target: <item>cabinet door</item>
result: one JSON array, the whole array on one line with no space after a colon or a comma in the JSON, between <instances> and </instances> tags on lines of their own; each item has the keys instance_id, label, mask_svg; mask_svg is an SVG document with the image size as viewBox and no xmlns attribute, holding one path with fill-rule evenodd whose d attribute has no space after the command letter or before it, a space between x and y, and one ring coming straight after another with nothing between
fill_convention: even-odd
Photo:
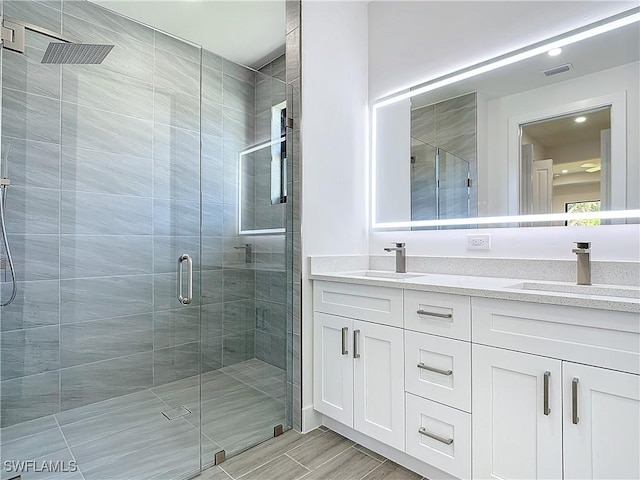
<instances>
[{"instance_id":1,"label":"cabinet door","mask_svg":"<svg viewBox=\"0 0 640 480\"><path fill-rule=\"evenodd\" d=\"M352 343L353 321L346 318L315 312L314 317L314 409L348 426L353 428L353 376Z\"/></svg>"},{"instance_id":2,"label":"cabinet door","mask_svg":"<svg viewBox=\"0 0 640 480\"><path fill-rule=\"evenodd\" d=\"M563 362L564 406L564 470L566 479L640 479L640 376L567 362Z\"/></svg>"},{"instance_id":3,"label":"cabinet door","mask_svg":"<svg viewBox=\"0 0 640 480\"><path fill-rule=\"evenodd\" d=\"M354 429L400 450L404 450L404 377L403 330L401 329L353 320L354 332Z\"/></svg>"},{"instance_id":4,"label":"cabinet door","mask_svg":"<svg viewBox=\"0 0 640 480\"><path fill-rule=\"evenodd\" d=\"M473 390L472 394L473 448L473 478L524 479L550 478L557 479L562 478L562 421L561 362L558 360L473 344L472 349L472 374Z\"/></svg>"}]
</instances>

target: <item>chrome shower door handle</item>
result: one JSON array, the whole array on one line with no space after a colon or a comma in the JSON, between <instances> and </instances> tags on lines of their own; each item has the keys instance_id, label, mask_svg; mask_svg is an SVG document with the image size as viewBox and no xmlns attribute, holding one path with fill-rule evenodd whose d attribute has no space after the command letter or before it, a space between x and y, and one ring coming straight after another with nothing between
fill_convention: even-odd
<instances>
[{"instance_id":1,"label":"chrome shower door handle","mask_svg":"<svg viewBox=\"0 0 640 480\"><path fill-rule=\"evenodd\" d=\"M178 301L183 305L188 305L192 303L193 297L193 265L192 258L188 254L184 254L179 257L178 262ZM186 261L187 265L187 293L184 297L183 283L184 277L183 266Z\"/></svg>"}]
</instances>

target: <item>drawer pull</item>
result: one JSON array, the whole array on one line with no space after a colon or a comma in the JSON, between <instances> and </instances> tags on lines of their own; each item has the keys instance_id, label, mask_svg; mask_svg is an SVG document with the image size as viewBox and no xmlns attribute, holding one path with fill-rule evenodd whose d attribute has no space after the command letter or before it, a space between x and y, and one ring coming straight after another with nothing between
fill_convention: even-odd
<instances>
[{"instance_id":1,"label":"drawer pull","mask_svg":"<svg viewBox=\"0 0 640 480\"><path fill-rule=\"evenodd\" d=\"M551 374L550 370L544 373L543 381L544 385L543 388L544 392L543 403L543 413L548 416L550 414L549 399L549 382Z\"/></svg>"},{"instance_id":2,"label":"drawer pull","mask_svg":"<svg viewBox=\"0 0 640 480\"><path fill-rule=\"evenodd\" d=\"M353 339L354 341L353 349L354 353L354 358L360 358L359 344L360 336L360 330L358 329L354 331Z\"/></svg>"},{"instance_id":3,"label":"drawer pull","mask_svg":"<svg viewBox=\"0 0 640 480\"><path fill-rule=\"evenodd\" d=\"M348 349L347 345L348 341L348 327L343 327L342 330L342 355L348 355Z\"/></svg>"},{"instance_id":4,"label":"drawer pull","mask_svg":"<svg viewBox=\"0 0 640 480\"><path fill-rule=\"evenodd\" d=\"M573 378L572 383L572 423L576 425L579 423L578 408L578 388L579 378Z\"/></svg>"},{"instance_id":5,"label":"drawer pull","mask_svg":"<svg viewBox=\"0 0 640 480\"><path fill-rule=\"evenodd\" d=\"M452 314L451 313L443 314L444 313L431 312L420 309L421 310L417 310L417 314L420 315L436 317L441 318L452 318Z\"/></svg>"},{"instance_id":6,"label":"drawer pull","mask_svg":"<svg viewBox=\"0 0 640 480\"><path fill-rule=\"evenodd\" d=\"M418 368L426 370L448 376L452 375L453 371L451 370L443 370L433 367L428 366L421 362L417 364Z\"/></svg>"},{"instance_id":7,"label":"drawer pull","mask_svg":"<svg viewBox=\"0 0 640 480\"><path fill-rule=\"evenodd\" d=\"M446 439L435 434L429 432L423 427L421 427L418 432L422 435L423 435L438 441L447 445L451 445L455 439L451 438Z\"/></svg>"}]
</instances>

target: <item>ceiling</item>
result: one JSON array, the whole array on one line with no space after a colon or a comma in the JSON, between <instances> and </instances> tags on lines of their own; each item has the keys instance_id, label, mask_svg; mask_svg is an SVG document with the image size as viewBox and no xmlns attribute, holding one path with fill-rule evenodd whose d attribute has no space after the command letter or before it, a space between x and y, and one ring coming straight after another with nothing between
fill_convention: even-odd
<instances>
[{"instance_id":1,"label":"ceiling","mask_svg":"<svg viewBox=\"0 0 640 480\"><path fill-rule=\"evenodd\" d=\"M580 142L599 140L601 130L611 129L610 112L610 108L605 108L595 111L577 113L573 115L552 119L530 124L523 126L523 131L544 147L553 147L570 144L576 144ZM585 117L586 121L582 123L576 123L574 119L581 116Z\"/></svg>"},{"instance_id":2,"label":"ceiling","mask_svg":"<svg viewBox=\"0 0 640 480\"><path fill-rule=\"evenodd\" d=\"M200 0L91 0L94 2L128 17L165 32L197 44L234 62L255 68L259 68L283 53L285 41L285 0L234 0L230 1Z\"/></svg>"}]
</instances>

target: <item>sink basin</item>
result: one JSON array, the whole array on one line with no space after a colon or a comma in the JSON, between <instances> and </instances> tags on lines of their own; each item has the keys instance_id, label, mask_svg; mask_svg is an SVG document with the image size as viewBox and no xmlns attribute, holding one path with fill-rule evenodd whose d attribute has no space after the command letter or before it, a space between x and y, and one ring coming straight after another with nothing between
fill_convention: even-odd
<instances>
[{"instance_id":1,"label":"sink basin","mask_svg":"<svg viewBox=\"0 0 640 480\"><path fill-rule=\"evenodd\" d=\"M565 283L545 283L525 282L511 286L511 288L534 291L589 295L605 296L640 299L640 288L631 286L588 285L580 285Z\"/></svg>"},{"instance_id":2,"label":"sink basin","mask_svg":"<svg viewBox=\"0 0 640 480\"><path fill-rule=\"evenodd\" d=\"M387 271L377 271L367 270L369 271L350 272L349 275L369 277L371 278L394 279L407 279L419 277L426 275L422 273L399 273Z\"/></svg>"}]
</instances>

